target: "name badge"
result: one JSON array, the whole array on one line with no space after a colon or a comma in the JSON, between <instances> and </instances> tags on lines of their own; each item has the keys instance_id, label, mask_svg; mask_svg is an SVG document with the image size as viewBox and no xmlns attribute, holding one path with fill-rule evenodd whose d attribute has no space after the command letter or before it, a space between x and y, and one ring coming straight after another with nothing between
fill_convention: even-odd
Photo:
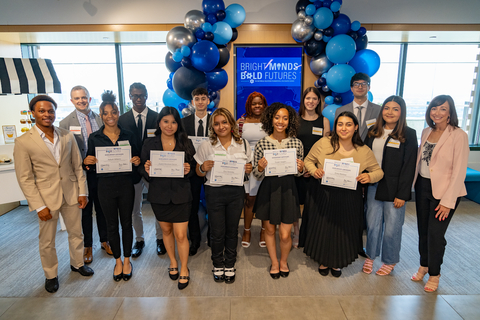
<instances>
[{"instance_id":1,"label":"name badge","mask_svg":"<svg viewBox=\"0 0 480 320\"><path fill-rule=\"evenodd\" d=\"M354 161L353 157L349 157L351 158L345 158L340 160L340 161L345 162L354 163Z\"/></svg>"},{"instance_id":2,"label":"name badge","mask_svg":"<svg viewBox=\"0 0 480 320\"><path fill-rule=\"evenodd\" d=\"M368 129L373 126L376 122L376 119L369 119L371 120L367 120L366 123Z\"/></svg>"},{"instance_id":3,"label":"name badge","mask_svg":"<svg viewBox=\"0 0 480 320\"><path fill-rule=\"evenodd\" d=\"M387 144L387 147L399 148L400 146L400 142L399 140L391 139L390 139Z\"/></svg>"},{"instance_id":4,"label":"name badge","mask_svg":"<svg viewBox=\"0 0 480 320\"><path fill-rule=\"evenodd\" d=\"M126 141L116 141L118 142L118 146L130 146L130 144L128 140L124 140Z\"/></svg>"},{"instance_id":5,"label":"name badge","mask_svg":"<svg viewBox=\"0 0 480 320\"><path fill-rule=\"evenodd\" d=\"M312 130L312 134L315 135L323 135L323 128L313 127Z\"/></svg>"},{"instance_id":6,"label":"name badge","mask_svg":"<svg viewBox=\"0 0 480 320\"><path fill-rule=\"evenodd\" d=\"M155 137L155 133L156 129L147 129L147 137L152 138L150 137Z\"/></svg>"},{"instance_id":7,"label":"name badge","mask_svg":"<svg viewBox=\"0 0 480 320\"><path fill-rule=\"evenodd\" d=\"M81 133L81 126L70 126L69 130L71 130L69 131L76 135L80 135Z\"/></svg>"}]
</instances>

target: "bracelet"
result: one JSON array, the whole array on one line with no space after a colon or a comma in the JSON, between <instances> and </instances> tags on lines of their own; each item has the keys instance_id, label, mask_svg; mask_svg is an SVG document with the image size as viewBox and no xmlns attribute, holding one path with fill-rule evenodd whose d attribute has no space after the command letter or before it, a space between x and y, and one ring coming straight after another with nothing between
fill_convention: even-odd
<instances>
[{"instance_id":1,"label":"bracelet","mask_svg":"<svg viewBox=\"0 0 480 320\"><path fill-rule=\"evenodd\" d=\"M199 169L200 173L205 174L207 174L205 173L207 172L202 170L202 166L203 164L199 166Z\"/></svg>"}]
</instances>

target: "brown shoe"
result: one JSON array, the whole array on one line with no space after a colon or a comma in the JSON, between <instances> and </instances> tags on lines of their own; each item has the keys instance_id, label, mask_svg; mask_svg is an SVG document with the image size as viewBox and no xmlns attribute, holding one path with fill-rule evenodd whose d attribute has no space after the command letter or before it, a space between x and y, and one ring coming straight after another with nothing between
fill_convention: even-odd
<instances>
[{"instance_id":1,"label":"brown shoe","mask_svg":"<svg viewBox=\"0 0 480 320\"><path fill-rule=\"evenodd\" d=\"M88 264L92 263L93 259L92 252L92 247L85 247L84 250L84 264Z\"/></svg>"},{"instance_id":2,"label":"brown shoe","mask_svg":"<svg viewBox=\"0 0 480 320\"><path fill-rule=\"evenodd\" d=\"M101 248L106 251L107 254L109 255L113 255L113 253L109 244L109 242L102 242L101 244Z\"/></svg>"}]
</instances>

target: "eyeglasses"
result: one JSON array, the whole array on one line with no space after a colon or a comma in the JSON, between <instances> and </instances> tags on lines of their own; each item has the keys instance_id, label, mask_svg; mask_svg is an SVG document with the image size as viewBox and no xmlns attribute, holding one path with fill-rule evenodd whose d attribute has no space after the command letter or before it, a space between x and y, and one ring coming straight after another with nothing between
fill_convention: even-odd
<instances>
[{"instance_id":1,"label":"eyeglasses","mask_svg":"<svg viewBox=\"0 0 480 320\"><path fill-rule=\"evenodd\" d=\"M130 95L131 100L136 101L134 100L141 99L146 99L146 95Z\"/></svg>"},{"instance_id":2,"label":"eyeglasses","mask_svg":"<svg viewBox=\"0 0 480 320\"><path fill-rule=\"evenodd\" d=\"M369 85L369 83L365 82L354 82L353 85L353 87L365 87Z\"/></svg>"}]
</instances>

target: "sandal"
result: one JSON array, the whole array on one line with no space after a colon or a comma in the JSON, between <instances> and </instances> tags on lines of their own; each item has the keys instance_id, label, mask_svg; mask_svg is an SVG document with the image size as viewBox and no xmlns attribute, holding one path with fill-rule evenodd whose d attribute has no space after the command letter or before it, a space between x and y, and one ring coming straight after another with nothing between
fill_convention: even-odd
<instances>
[{"instance_id":1,"label":"sandal","mask_svg":"<svg viewBox=\"0 0 480 320\"><path fill-rule=\"evenodd\" d=\"M380 269L376 272L377 275L384 276L389 275L393 270L395 266L395 264L390 265L386 264L383 264Z\"/></svg>"},{"instance_id":2,"label":"sandal","mask_svg":"<svg viewBox=\"0 0 480 320\"><path fill-rule=\"evenodd\" d=\"M371 274L373 270L373 264L374 260L367 258L366 259L363 266L362 271L367 274Z\"/></svg>"},{"instance_id":3,"label":"sandal","mask_svg":"<svg viewBox=\"0 0 480 320\"><path fill-rule=\"evenodd\" d=\"M424 267L420 266L417 272L412 275L411 280L414 281L422 281L424 277L428 272L428 267Z\"/></svg>"},{"instance_id":4,"label":"sandal","mask_svg":"<svg viewBox=\"0 0 480 320\"><path fill-rule=\"evenodd\" d=\"M247 248L251 245L251 241L244 241L243 239L246 238L247 233L249 236L249 240L251 240L251 238L250 229L246 229L245 227L243 235L241 245L242 243L242 247Z\"/></svg>"},{"instance_id":5,"label":"sandal","mask_svg":"<svg viewBox=\"0 0 480 320\"><path fill-rule=\"evenodd\" d=\"M439 284L439 280L441 275L440 274L437 276L430 276L424 288L424 291L429 292L433 292L437 291Z\"/></svg>"},{"instance_id":6,"label":"sandal","mask_svg":"<svg viewBox=\"0 0 480 320\"><path fill-rule=\"evenodd\" d=\"M262 241L262 238L265 238L265 228L262 227L261 229L260 238L259 245L261 248L265 248L266 247L266 243L264 239Z\"/></svg>"}]
</instances>

